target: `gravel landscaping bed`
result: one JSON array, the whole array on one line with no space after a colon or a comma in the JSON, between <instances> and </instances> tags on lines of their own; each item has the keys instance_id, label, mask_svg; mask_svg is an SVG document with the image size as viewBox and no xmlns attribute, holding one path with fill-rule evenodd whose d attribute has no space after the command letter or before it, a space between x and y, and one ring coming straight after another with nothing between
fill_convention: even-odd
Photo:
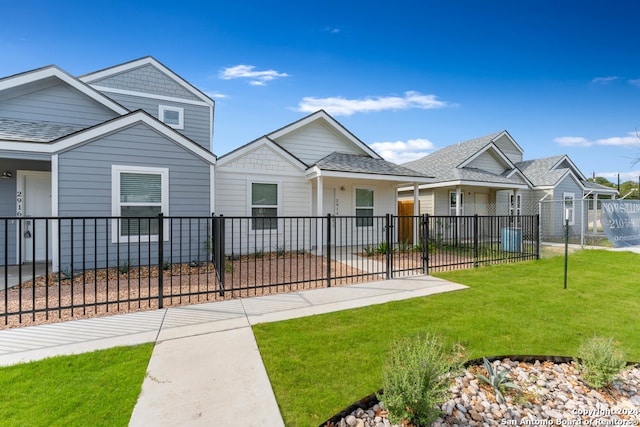
<instances>
[{"instance_id":1,"label":"gravel landscaping bed","mask_svg":"<svg viewBox=\"0 0 640 427\"><path fill-rule=\"evenodd\" d=\"M640 424L640 369L632 365L619 376L620 381L613 386L599 390L590 389L583 381L575 363L568 358L527 358L511 357L494 359L493 364L498 371L508 370L510 380L520 386L522 391L510 391L506 396L506 404L499 404L492 389L477 380L475 374L483 373L484 369L476 364L469 364L464 373L453 379L450 389L451 397L442 407L442 417L432 424L433 427L527 425L607 425L634 426ZM391 427L383 402L381 404L373 393L321 425L328 427Z\"/></svg>"}]
</instances>

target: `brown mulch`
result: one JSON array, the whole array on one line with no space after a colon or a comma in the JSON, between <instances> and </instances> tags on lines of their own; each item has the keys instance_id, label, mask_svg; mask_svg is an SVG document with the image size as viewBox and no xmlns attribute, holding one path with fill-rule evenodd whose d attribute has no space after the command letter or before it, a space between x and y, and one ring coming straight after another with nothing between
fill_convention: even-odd
<instances>
[{"instance_id":1,"label":"brown mulch","mask_svg":"<svg viewBox=\"0 0 640 427\"><path fill-rule=\"evenodd\" d=\"M60 322L73 319L87 318L157 309L159 298L159 276L157 266L144 266L125 269L111 268L78 272L72 279L61 273L54 273L31 280L6 291L0 291L0 329ZM326 287L325 275L327 270L326 259L307 253L302 254L289 253L281 255L245 256L226 263L224 293L212 263L195 264L175 264L163 269L163 308L240 298L298 291ZM378 279L380 277L364 275L362 271L339 263L332 263L332 276L355 276L349 278L332 280L331 286L337 286ZM27 314L11 314L20 311Z\"/></svg>"}]
</instances>

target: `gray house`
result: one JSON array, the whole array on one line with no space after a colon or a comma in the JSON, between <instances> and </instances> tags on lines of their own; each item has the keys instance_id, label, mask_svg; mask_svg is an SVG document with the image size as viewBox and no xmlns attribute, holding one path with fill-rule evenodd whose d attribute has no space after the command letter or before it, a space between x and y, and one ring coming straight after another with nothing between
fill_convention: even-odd
<instances>
[{"instance_id":1,"label":"gray house","mask_svg":"<svg viewBox=\"0 0 640 427\"><path fill-rule=\"evenodd\" d=\"M0 217L134 217L164 215L210 215L215 207L212 192L216 159L211 150L213 127L214 101L150 56L76 78L54 65L0 79ZM0 230L2 241L8 235L8 249L0 248L2 264L58 259L69 239L78 237L59 230L65 222L5 220ZM102 223L82 226L82 232L109 235L107 242L94 250L96 259L124 245L131 246L139 241L168 240L168 235L158 236L157 226L126 221L106 221ZM54 271L64 266L53 265Z\"/></svg>"},{"instance_id":2,"label":"gray house","mask_svg":"<svg viewBox=\"0 0 640 427\"><path fill-rule=\"evenodd\" d=\"M618 194L615 189L590 182L586 178L568 156L564 155L524 161L524 151L506 130L448 146L417 160L402 165L436 177L432 183L420 185L418 193L409 188L401 189L399 194L401 200L414 200L416 211L422 214L459 216L466 215L530 215L540 213L544 209L549 217L542 223L546 235L562 234L563 219L568 208L570 226L585 227L588 218L587 205L577 202L587 198L597 201L598 197L611 198ZM592 213L591 219L598 217ZM592 208L598 203L592 203Z\"/></svg>"}]
</instances>

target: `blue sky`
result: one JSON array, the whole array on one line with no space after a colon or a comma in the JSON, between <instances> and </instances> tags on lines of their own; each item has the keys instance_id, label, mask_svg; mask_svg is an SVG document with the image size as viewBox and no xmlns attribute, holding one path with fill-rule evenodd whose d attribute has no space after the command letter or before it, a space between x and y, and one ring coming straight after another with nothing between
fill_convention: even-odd
<instances>
[{"instance_id":1,"label":"blue sky","mask_svg":"<svg viewBox=\"0 0 640 427\"><path fill-rule=\"evenodd\" d=\"M214 153L220 155L322 108L389 160L401 163L451 144L507 129L524 150L525 160L567 153L586 176L638 181L640 165L633 162L640 154L640 101L639 4L631 0L588 1L432 0L287 2L231 1L15 1L1 0L0 51L0 77L54 64L77 76L138 58L151 55L216 100Z\"/></svg>"}]
</instances>

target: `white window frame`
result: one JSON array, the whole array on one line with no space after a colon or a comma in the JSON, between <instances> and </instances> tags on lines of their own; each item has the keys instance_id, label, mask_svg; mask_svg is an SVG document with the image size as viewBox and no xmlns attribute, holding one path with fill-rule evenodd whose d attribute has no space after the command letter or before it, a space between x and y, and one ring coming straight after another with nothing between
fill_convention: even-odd
<instances>
[{"instance_id":1,"label":"white window frame","mask_svg":"<svg viewBox=\"0 0 640 427\"><path fill-rule=\"evenodd\" d=\"M569 225L575 225L575 193L565 192L563 195L563 224L567 217L567 210L569 211L568 213ZM569 199L571 203L570 207L567 206Z\"/></svg>"},{"instance_id":2,"label":"white window frame","mask_svg":"<svg viewBox=\"0 0 640 427\"><path fill-rule=\"evenodd\" d=\"M111 182L112 196L112 216L117 217L122 217L121 210L122 206L132 206L137 204L123 203L120 200L120 179L122 173L131 173L157 175L161 175L161 211L165 216L169 214L169 168L163 168L122 165L112 165L112 178ZM118 243L158 241L158 235L125 236L121 234L120 220L114 219L112 225L112 243ZM166 220L164 226L163 241L169 241L169 234ZM143 206L150 205L143 203L138 205Z\"/></svg>"},{"instance_id":3,"label":"white window frame","mask_svg":"<svg viewBox=\"0 0 640 427\"><path fill-rule=\"evenodd\" d=\"M456 216L456 212L457 192L455 191L450 191L449 196L449 202L450 216ZM459 212L460 212L460 216L464 216L464 192L460 192L460 203L461 201Z\"/></svg>"},{"instance_id":4,"label":"white window frame","mask_svg":"<svg viewBox=\"0 0 640 427\"><path fill-rule=\"evenodd\" d=\"M374 188L366 187L356 187L353 194L354 214L356 217L356 227L361 228L369 227L373 227L374 223L375 209L376 192ZM373 195L373 206L357 206L357 194L358 190L362 190L371 191ZM366 210L371 210L371 217L363 217L365 216L360 217L356 214L358 210ZM358 224L358 218L370 218L370 224Z\"/></svg>"},{"instance_id":5,"label":"white window frame","mask_svg":"<svg viewBox=\"0 0 640 427\"><path fill-rule=\"evenodd\" d=\"M512 193L509 198L510 202L509 211L510 216L520 216L522 211L522 195L519 193L514 194Z\"/></svg>"},{"instance_id":6,"label":"white window frame","mask_svg":"<svg viewBox=\"0 0 640 427\"><path fill-rule=\"evenodd\" d=\"M274 233L278 232L279 225L277 220L275 228L266 229L262 228L258 228L254 229L253 212L253 208L274 208L274 205L254 205L253 203L252 192L253 184L267 184L276 185L277 197L277 204L275 205L277 218L281 215L282 181L258 180L252 180L247 182L247 216L251 217L250 224L250 231L254 231L268 233Z\"/></svg>"},{"instance_id":7,"label":"white window frame","mask_svg":"<svg viewBox=\"0 0 640 427\"><path fill-rule=\"evenodd\" d=\"M159 120L172 128L181 130L184 129L184 108L180 107L171 106L165 105L159 105L158 116ZM164 118L164 114L166 111L173 112L178 112L178 123L176 124L167 123Z\"/></svg>"}]
</instances>

